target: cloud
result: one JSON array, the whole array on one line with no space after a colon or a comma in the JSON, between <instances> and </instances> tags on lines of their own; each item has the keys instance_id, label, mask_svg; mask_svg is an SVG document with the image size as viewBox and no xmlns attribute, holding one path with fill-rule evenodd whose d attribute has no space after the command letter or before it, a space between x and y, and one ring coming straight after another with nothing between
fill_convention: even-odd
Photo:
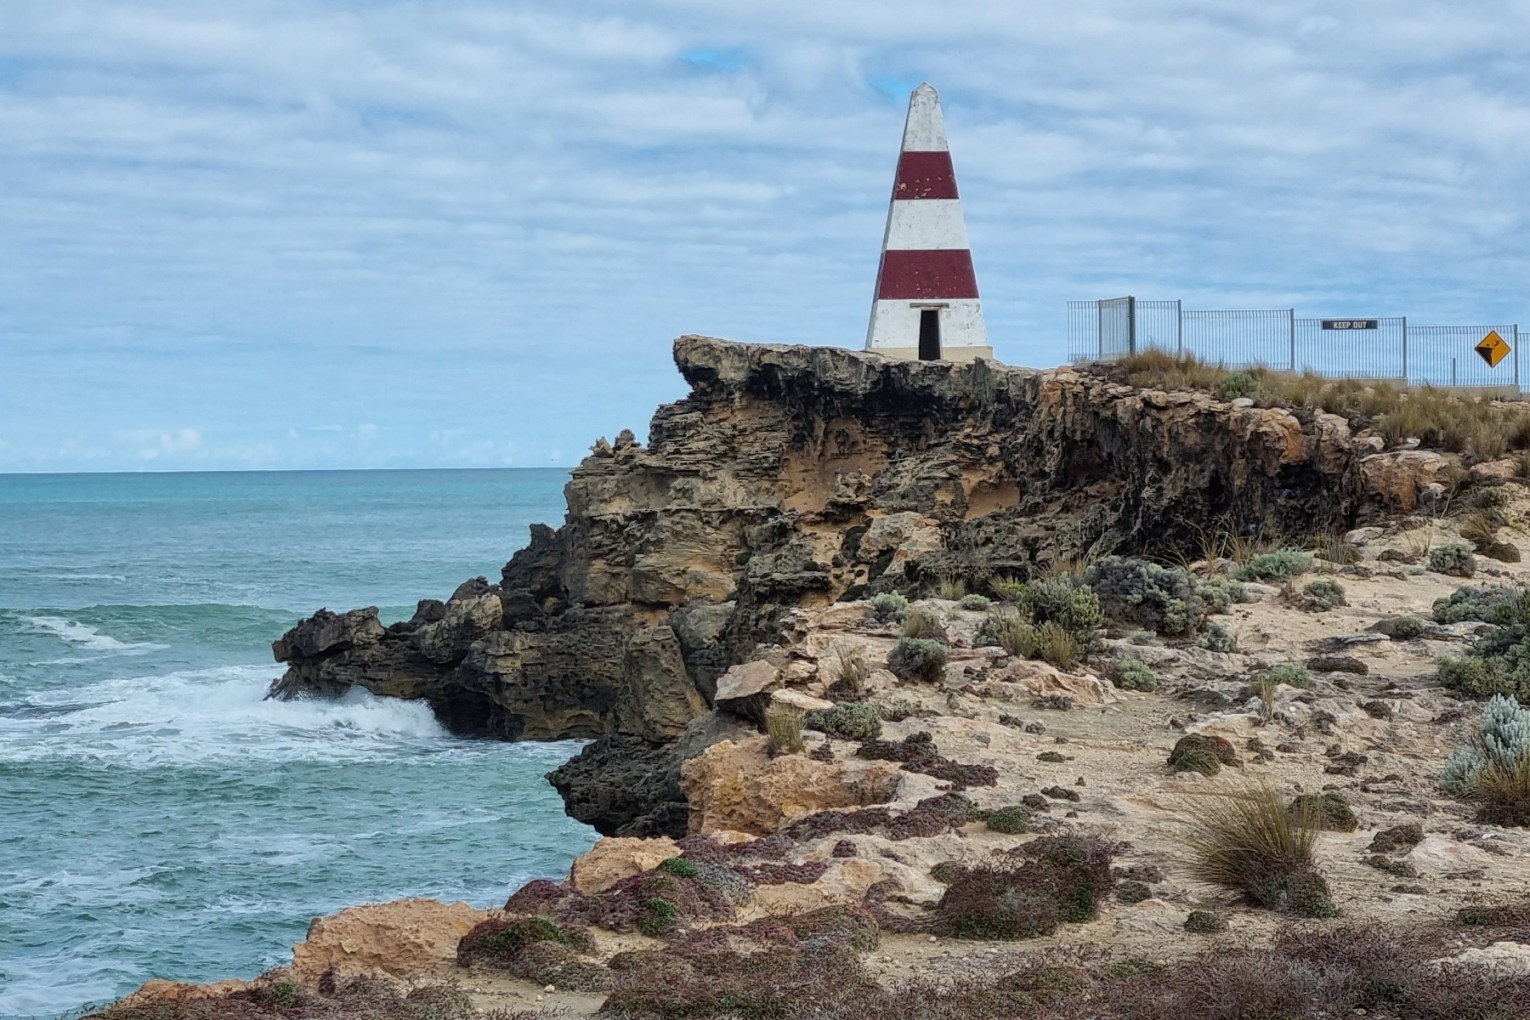
<instances>
[{"instance_id":1,"label":"cloud","mask_svg":"<svg viewBox=\"0 0 1530 1020\"><path fill-rule=\"evenodd\" d=\"M0 15L0 306L0 470L193 465L205 467L544 463L548 450L583 451L594 436L642 426L655 404L684 390L668 363L668 340L683 332L854 346L862 338L906 90L926 78L941 88L991 333L1003 359L1041 365L1065 358L1064 302L1119 293L1225 304L1410 314L1417 322L1521 319L1527 221L1521 193L1530 155L1530 71L1511 42L1530 30L1524 4L1285 0L1240 8L1199 0L1107 0L1089 5L700 3L527 3L261 0L216 9L184 0L8 0ZM178 424L133 443L111 437L161 422L195 422L200 444L184 444Z\"/></svg>"}]
</instances>

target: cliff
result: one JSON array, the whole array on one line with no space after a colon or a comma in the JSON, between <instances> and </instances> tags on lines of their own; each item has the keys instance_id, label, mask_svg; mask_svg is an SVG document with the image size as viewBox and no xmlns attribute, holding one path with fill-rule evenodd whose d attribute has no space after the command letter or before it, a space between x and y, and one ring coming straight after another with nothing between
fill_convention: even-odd
<instances>
[{"instance_id":1,"label":"cliff","mask_svg":"<svg viewBox=\"0 0 1530 1020\"><path fill-rule=\"evenodd\" d=\"M1306 535L1353 527L1365 506L1411 503L1442 468L1443 458L1414 451L1380 453L1381 442L1334 415L1240 406L1201 393L1146 391L1113 380L1109 373L894 361L846 349L748 345L688 335L675 342L675 360L692 393L655 413L645 448L624 432L613 445L600 440L566 484L567 516L561 529L533 526L530 544L507 563L498 582L466 581L447 601L423 600L412 619L383 628L374 609L314 614L274 644L275 657L288 665L272 696L335 695L356 684L377 694L426 700L445 724L461 734L508 739L600 738L553 777L573 815L612 835L682 834L687 810L679 786L679 758L714 741L727 727L710 709L720 675L777 638L787 614L882 590L925 591L946 578L1026 577L1037 564L1084 554L1199 552L1207 537L1229 533Z\"/></svg>"}]
</instances>

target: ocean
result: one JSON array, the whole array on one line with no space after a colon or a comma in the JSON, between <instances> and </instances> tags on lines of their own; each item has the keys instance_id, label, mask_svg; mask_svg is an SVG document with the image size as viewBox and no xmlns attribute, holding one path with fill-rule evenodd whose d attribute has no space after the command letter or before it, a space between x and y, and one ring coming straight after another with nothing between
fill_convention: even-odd
<instances>
[{"instance_id":1,"label":"ocean","mask_svg":"<svg viewBox=\"0 0 1530 1020\"><path fill-rule=\"evenodd\" d=\"M423 705L353 694L337 702L274 703L261 698L281 669L270 657L270 641L314 609L379 605L384 623L407 617L421 597L446 598L460 581L482 573L494 581L504 560L527 541L529 523L562 521L563 470L486 470L54 475L0 475L0 1017L58 1016L119 997L150 977L193 980L251 976L287 960L311 918L357 903L420 896L494 906L531 877L559 877L596 834L567 817L542 775L578 750L577 743L511 744L453 739Z\"/></svg>"}]
</instances>

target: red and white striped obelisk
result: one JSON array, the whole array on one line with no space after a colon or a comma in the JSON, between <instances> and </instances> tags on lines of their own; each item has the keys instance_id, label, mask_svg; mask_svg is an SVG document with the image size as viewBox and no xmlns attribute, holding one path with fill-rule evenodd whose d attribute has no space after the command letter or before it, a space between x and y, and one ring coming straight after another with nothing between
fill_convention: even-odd
<instances>
[{"instance_id":1,"label":"red and white striped obelisk","mask_svg":"<svg viewBox=\"0 0 1530 1020\"><path fill-rule=\"evenodd\" d=\"M921 84L911 95L886 228L866 349L889 356L912 359L965 361L992 356L981 311L975 276L937 92L928 84Z\"/></svg>"}]
</instances>

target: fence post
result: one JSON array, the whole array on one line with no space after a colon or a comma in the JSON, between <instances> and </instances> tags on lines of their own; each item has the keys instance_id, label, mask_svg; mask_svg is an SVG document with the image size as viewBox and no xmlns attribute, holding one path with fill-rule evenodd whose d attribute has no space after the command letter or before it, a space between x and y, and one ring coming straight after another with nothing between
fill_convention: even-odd
<instances>
[{"instance_id":1,"label":"fence post","mask_svg":"<svg viewBox=\"0 0 1530 1020\"><path fill-rule=\"evenodd\" d=\"M1176 299L1176 354L1182 356L1183 352L1183 316L1182 299Z\"/></svg>"},{"instance_id":2,"label":"fence post","mask_svg":"<svg viewBox=\"0 0 1530 1020\"><path fill-rule=\"evenodd\" d=\"M1453 356L1451 359L1451 382L1450 384L1453 388L1457 386L1457 359Z\"/></svg>"},{"instance_id":3,"label":"fence post","mask_svg":"<svg viewBox=\"0 0 1530 1020\"><path fill-rule=\"evenodd\" d=\"M1096 306L1097 355L1097 360L1104 361L1103 349L1104 321L1103 300L1098 299L1094 302Z\"/></svg>"},{"instance_id":4,"label":"fence post","mask_svg":"<svg viewBox=\"0 0 1530 1020\"><path fill-rule=\"evenodd\" d=\"M1404 315L1402 318L1402 336L1401 343L1402 365L1402 381L1404 386L1407 386L1409 377L1408 370L1408 336L1407 319Z\"/></svg>"},{"instance_id":5,"label":"fence post","mask_svg":"<svg viewBox=\"0 0 1530 1020\"><path fill-rule=\"evenodd\" d=\"M1128 343L1129 354L1136 355L1136 330L1135 297L1128 295L1127 299Z\"/></svg>"},{"instance_id":6,"label":"fence post","mask_svg":"<svg viewBox=\"0 0 1530 1020\"><path fill-rule=\"evenodd\" d=\"M1519 335L1517 323L1512 328L1514 343L1511 352L1513 359L1514 383L1517 397L1520 394L1520 376L1518 358L1519 360Z\"/></svg>"},{"instance_id":7,"label":"fence post","mask_svg":"<svg viewBox=\"0 0 1530 1020\"><path fill-rule=\"evenodd\" d=\"M1295 320L1295 311L1293 307L1288 313L1289 351L1290 371L1294 374L1296 370L1296 343Z\"/></svg>"}]
</instances>

